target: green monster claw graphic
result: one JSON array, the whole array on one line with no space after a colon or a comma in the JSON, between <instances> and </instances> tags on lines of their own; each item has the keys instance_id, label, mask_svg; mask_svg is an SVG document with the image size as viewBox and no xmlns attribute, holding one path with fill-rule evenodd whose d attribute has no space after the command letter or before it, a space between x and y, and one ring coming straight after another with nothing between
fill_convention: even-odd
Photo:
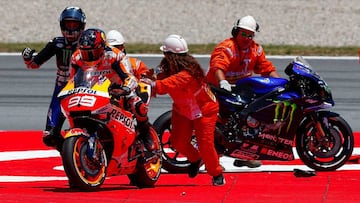
<instances>
[{"instance_id":1,"label":"green monster claw graphic","mask_svg":"<svg viewBox=\"0 0 360 203\"><path fill-rule=\"evenodd\" d=\"M289 120L290 119L288 123L286 132L288 132L290 128L291 124L293 120L294 113L297 108L297 105L293 103L292 105L289 101L274 101L274 103L276 103L275 111L275 115L273 120L274 122L274 124L278 122L283 122L286 118L288 114L287 113L289 105L291 108L290 116ZM282 125L281 124L278 130L278 133L279 135L282 129ZM282 112L281 112L281 108L282 108ZM280 116L280 112L281 114Z\"/></svg>"},{"instance_id":2,"label":"green monster claw graphic","mask_svg":"<svg viewBox=\"0 0 360 203\"><path fill-rule=\"evenodd\" d=\"M72 54L72 50L66 49L61 50L63 51L63 59L62 57L63 63L68 65L70 62L70 58Z\"/></svg>"}]
</instances>

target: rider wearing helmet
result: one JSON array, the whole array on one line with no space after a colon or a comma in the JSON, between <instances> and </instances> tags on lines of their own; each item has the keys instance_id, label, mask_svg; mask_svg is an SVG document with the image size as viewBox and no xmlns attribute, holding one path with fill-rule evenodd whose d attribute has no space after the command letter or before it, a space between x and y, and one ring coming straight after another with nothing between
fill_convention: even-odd
<instances>
[{"instance_id":1,"label":"rider wearing helmet","mask_svg":"<svg viewBox=\"0 0 360 203\"><path fill-rule=\"evenodd\" d=\"M84 31L79 40L78 51L80 52L81 62L82 60L84 66L89 67L94 67L101 63L103 59L104 53L106 46L106 38L105 34L102 30L98 29L95 29L91 28L93 29L88 29Z\"/></svg>"},{"instance_id":2,"label":"rider wearing helmet","mask_svg":"<svg viewBox=\"0 0 360 203\"><path fill-rule=\"evenodd\" d=\"M86 18L85 20L85 15L81 10L80 8L74 7L67 7L62 13L59 18L61 31L63 35L69 43L70 42L74 42L78 40L80 35L84 29L85 28Z\"/></svg>"},{"instance_id":3,"label":"rider wearing helmet","mask_svg":"<svg viewBox=\"0 0 360 203\"><path fill-rule=\"evenodd\" d=\"M84 31L80 37L79 42L78 50L75 51L71 59L71 69L70 78L74 75L79 68L83 69L96 68L97 72L106 76L114 84L121 84L129 87L132 91L126 98L126 107L130 109L137 119L137 127L141 136L144 140L145 145L149 151L154 148L153 147L152 139L149 138L149 129L150 125L147 118L148 106L136 94L136 90L138 86L138 81L134 75L129 71L125 67L121 66L121 62L126 55L118 49L107 44L105 32L100 29L92 28Z\"/></svg>"},{"instance_id":4,"label":"rider wearing helmet","mask_svg":"<svg viewBox=\"0 0 360 203\"><path fill-rule=\"evenodd\" d=\"M215 124L217 119L218 107L218 103L215 97L207 85L204 72L200 65L193 56L188 54L188 47L185 39L178 35L173 34L167 37L160 49L165 54L159 66L162 72L162 77L151 83L155 93L160 94L169 94L172 98L173 102L171 123L172 127L170 141L173 147L179 152L185 155L191 163L188 170L188 174L190 178L194 178L198 173L201 162L203 161L205 165L208 174L212 176L213 185L225 185L225 180L222 173L222 168L219 162L219 158L215 149L214 142L214 138ZM194 130L197 141L198 149L194 147L191 142Z\"/></svg>"},{"instance_id":5,"label":"rider wearing helmet","mask_svg":"<svg viewBox=\"0 0 360 203\"><path fill-rule=\"evenodd\" d=\"M65 85L69 78L69 69L70 59L77 46L78 39L85 27L86 23L86 16L82 9L78 7L66 7L62 12L59 18L61 31L63 36L61 37L56 37L48 42L46 46L36 55L34 55L35 50L27 47L22 51L22 56L27 68L30 69L38 69L44 63L54 56L56 56L57 74L55 85L47 116L46 126L43 137L43 141L47 146L56 147L59 151L62 145L63 139L60 132L65 119L61 113L60 102L57 96L60 91Z\"/></svg>"},{"instance_id":6,"label":"rider wearing helmet","mask_svg":"<svg viewBox=\"0 0 360 203\"><path fill-rule=\"evenodd\" d=\"M211 55L209 70L207 74L207 79L210 84L217 86L231 92L231 84L235 84L238 80L246 77L250 77L253 73L263 76L274 77L280 77L275 67L270 61L266 59L264 51L261 45L260 45L254 41L255 33L259 31L259 26L253 17L248 15L237 20L231 31L232 37L226 39L218 44L214 49ZM262 163L258 161L235 160L233 165L238 166L259 167Z\"/></svg>"}]
</instances>

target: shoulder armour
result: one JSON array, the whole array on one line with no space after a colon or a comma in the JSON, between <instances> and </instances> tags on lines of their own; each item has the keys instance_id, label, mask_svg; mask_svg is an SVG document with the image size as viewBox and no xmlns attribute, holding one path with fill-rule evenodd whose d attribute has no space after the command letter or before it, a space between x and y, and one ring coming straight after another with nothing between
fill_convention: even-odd
<instances>
[{"instance_id":1,"label":"shoulder armour","mask_svg":"<svg viewBox=\"0 0 360 203\"><path fill-rule=\"evenodd\" d=\"M49 44L50 43L51 43L58 48L64 48L66 45L65 38L63 37L55 37L54 39L50 40Z\"/></svg>"}]
</instances>

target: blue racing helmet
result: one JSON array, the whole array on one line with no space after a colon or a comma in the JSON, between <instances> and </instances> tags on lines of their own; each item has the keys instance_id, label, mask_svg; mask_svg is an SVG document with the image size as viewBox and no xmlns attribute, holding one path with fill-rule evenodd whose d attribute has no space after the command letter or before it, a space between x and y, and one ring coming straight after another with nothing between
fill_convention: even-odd
<instances>
[{"instance_id":1,"label":"blue racing helmet","mask_svg":"<svg viewBox=\"0 0 360 203\"><path fill-rule=\"evenodd\" d=\"M62 12L59 19L61 29L63 36L68 40L66 41L72 42L77 41L80 36L80 35L85 28L86 22L86 18L85 14L82 10L81 8L72 6L70 7L66 7Z\"/></svg>"}]
</instances>

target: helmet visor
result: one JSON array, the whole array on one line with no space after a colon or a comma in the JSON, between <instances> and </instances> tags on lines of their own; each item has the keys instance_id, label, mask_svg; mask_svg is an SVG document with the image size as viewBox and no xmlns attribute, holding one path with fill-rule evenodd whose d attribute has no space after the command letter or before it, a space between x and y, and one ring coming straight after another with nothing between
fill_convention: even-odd
<instances>
[{"instance_id":1,"label":"helmet visor","mask_svg":"<svg viewBox=\"0 0 360 203\"><path fill-rule=\"evenodd\" d=\"M80 52L82 60L89 62L98 60L103 54L104 49L101 47L102 48L90 49L80 49Z\"/></svg>"},{"instance_id":2,"label":"helmet visor","mask_svg":"<svg viewBox=\"0 0 360 203\"><path fill-rule=\"evenodd\" d=\"M82 26L82 23L79 21L71 20L68 20L64 21L64 28L68 31L76 31L81 30Z\"/></svg>"}]
</instances>

